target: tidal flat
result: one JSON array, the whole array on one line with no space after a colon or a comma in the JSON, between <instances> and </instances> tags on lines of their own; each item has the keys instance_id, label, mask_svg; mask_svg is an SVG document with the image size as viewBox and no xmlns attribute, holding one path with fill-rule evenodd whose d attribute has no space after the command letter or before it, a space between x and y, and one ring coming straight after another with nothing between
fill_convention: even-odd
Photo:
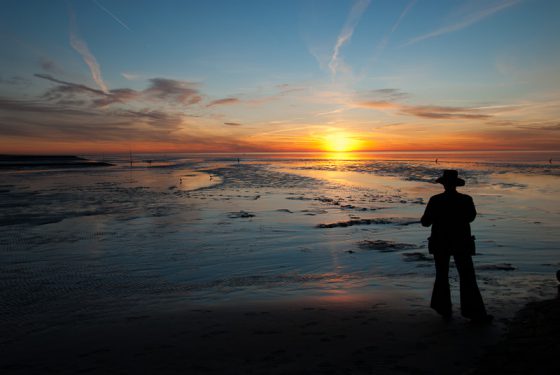
<instances>
[{"instance_id":1,"label":"tidal flat","mask_svg":"<svg viewBox=\"0 0 560 375\"><path fill-rule=\"evenodd\" d=\"M131 344L127 355L149 354L150 331L159 339L153 353L180 361L181 344L169 342L172 332L182 326L183 338L225 351L224 363L212 364L209 357L195 363L194 372L228 372L228 363L258 372L266 366L265 356L277 364L272 373L295 370L295 363L302 360L310 370L322 368L343 374L345 363L367 372L379 366L394 374L417 370L434 371L427 361L414 361L418 342L443 348L468 333L473 347L478 339L488 346L497 341L516 312L529 302L552 298L557 293L554 273L560 268L557 253L560 242L560 166L501 154L493 159L460 155L440 156L438 164L424 156L402 155L389 157L333 159L304 156L226 155L139 156L132 164L126 157L107 157L108 166L81 168L55 166L2 170L0 188L0 314L1 346L14 355L1 366L16 372L37 371L43 368L69 374L95 360L116 361L115 348L93 332L102 332L120 345ZM445 327L428 307L434 275L433 263L426 247L430 229L421 227L419 219L430 196L441 192L441 186L433 182L443 169L458 169L468 183L458 190L473 196L479 214L472 225L478 249L474 259L479 285L490 313L498 318L491 329L471 331L460 317ZM68 352L74 367L67 367L55 354L43 359L39 354L47 346ZM290 349L304 336L306 345L320 345L312 354ZM445 370L468 368L454 351ZM457 275L453 268L451 275L456 316L459 304ZM89 337L81 348L70 349L79 337ZM223 341L247 342L231 351ZM115 337L120 334L138 339L137 344ZM375 362L365 358L364 350L377 354ZM482 354L483 348L472 352L475 357ZM409 348L397 354L398 346ZM237 363L245 354L246 362Z\"/></svg>"}]
</instances>

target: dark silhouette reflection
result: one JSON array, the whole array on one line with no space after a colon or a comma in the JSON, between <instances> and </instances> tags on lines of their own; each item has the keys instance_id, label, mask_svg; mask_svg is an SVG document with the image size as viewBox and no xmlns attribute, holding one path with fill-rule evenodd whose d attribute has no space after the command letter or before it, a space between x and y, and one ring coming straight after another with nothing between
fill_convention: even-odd
<instances>
[{"instance_id":1,"label":"dark silhouette reflection","mask_svg":"<svg viewBox=\"0 0 560 375\"><path fill-rule=\"evenodd\" d=\"M421 220L422 225L426 227L432 226L429 242L429 252L434 255L436 275L430 306L445 318L450 318L452 314L452 306L449 282L449 259L453 255L460 280L460 292L461 314L465 317L478 322L490 322L493 317L487 314L477 283L473 264L471 256L475 254L474 238L471 234L470 223L476 218L476 210L472 198L468 195L457 192L456 186L464 186L465 180L458 178L457 170L444 170L442 176L435 181L444 185L445 192L431 197Z\"/></svg>"}]
</instances>

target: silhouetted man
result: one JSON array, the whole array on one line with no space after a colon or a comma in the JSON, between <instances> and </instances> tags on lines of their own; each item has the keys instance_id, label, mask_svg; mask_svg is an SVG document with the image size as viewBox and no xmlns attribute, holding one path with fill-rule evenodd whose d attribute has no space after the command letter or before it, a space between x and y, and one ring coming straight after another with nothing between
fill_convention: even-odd
<instances>
[{"instance_id":1,"label":"silhouetted man","mask_svg":"<svg viewBox=\"0 0 560 375\"><path fill-rule=\"evenodd\" d=\"M452 314L452 307L449 282L449 258L453 255L460 279L461 314L465 317L478 322L490 322L493 317L487 314L477 283L471 256L474 254L474 239L471 235L470 223L476 218L476 210L472 198L456 191L456 186L464 186L465 180L458 178L457 170L444 170L442 176L435 181L444 185L445 191L430 198L429 202L421 219L422 226L432 226L429 242L429 252L434 255L436 275L430 306L445 318L450 318Z\"/></svg>"}]
</instances>

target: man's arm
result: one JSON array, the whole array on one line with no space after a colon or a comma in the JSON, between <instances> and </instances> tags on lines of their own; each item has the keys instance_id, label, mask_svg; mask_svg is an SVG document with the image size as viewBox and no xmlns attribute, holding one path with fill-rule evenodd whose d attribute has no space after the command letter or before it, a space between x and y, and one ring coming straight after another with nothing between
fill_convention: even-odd
<instances>
[{"instance_id":1,"label":"man's arm","mask_svg":"<svg viewBox=\"0 0 560 375\"><path fill-rule=\"evenodd\" d=\"M427 205L424 213L421 219L421 225L425 227L429 227L433 222L433 205L431 197Z\"/></svg>"},{"instance_id":2,"label":"man's arm","mask_svg":"<svg viewBox=\"0 0 560 375\"><path fill-rule=\"evenodd\" d=\"M469 196L468 198L467 213L467 218L468 222L473 222L476 217L477 213L476 210L472 197Z\"/></svg>"}]
</instances>

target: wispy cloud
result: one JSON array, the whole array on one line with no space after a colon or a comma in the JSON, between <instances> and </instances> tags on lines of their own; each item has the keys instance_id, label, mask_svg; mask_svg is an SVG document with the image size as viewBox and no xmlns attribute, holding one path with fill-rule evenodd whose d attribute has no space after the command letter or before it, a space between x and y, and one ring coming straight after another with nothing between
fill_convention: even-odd
<instances>
[{"instance_id":1,"label":"wispy cloud","mask_svg":"<svg viewBox=\"0 0 560 375\"><path fill-rule=\"evenodd\" d=\"M348 16L344 26L337 39L328 65L332 75L335 76L340 68L341 64L340 51L344 44L346 44L351 38L354 32L354 30L358 24L363 14L370 4L370 0L356 0Z\"/></svg>"},{"instance_id":2,"label":"wispy cloud","mask_svg":"<svg viewBox=\"0 0 560 375\"><path fill-rule=\"evenodd\" d=\"M325 131L325 127L322 123L321 125L313 125L295 126L297 127L292 126L288 128L278 128L274 130L257 133L249 136L249 138L259 138L282 133L294 133L298 131L305 130L317 130L321 132ZM294 122L289 122L292 123Z\"/></svg>"},{"instance_id":3,"label":"wispy cloud","mask_svg":"<svg viewBox=\"0 0 560 375\"><path fill-rule=\"evenodd\" d=\"M67 108L60 106L54 106L42 101L35 100L13 99L0 97L0 109L4 112L18 112L22 114L37 113L51 113L72 115L85 113L92 116L95 112L87 110Z\"/></svg>"},{"instance_id":4,"label":"wispy cloud","mask_svg":"<svg viewBox=\"0 0 560 375\"><path fill-rule=\"evenodd\" d=\"M391 36L395 33L406 16L414 6L417 0L411 0L405 7L391 28L378 43L375 48L372 57L368 63L363 69L361 73L361 78L365 77L370 66L373 62L377 61L387 46L389 42Z\"/></svg>"},{"instance_id":5,"label":"wispy cloud","mask_svg":"<svg viewBox=\"0 0 560 375\"><path fill-rule=\"evenodd\" d=\"M400 25L402 21L415 4L417 0L411 0L404 9L397 20L394 24L389 34L393 34L397 30Z\"/></svg>"},{"instance_id":6,"label":"wispy cloud","mask_svg":"<svg viewBox=\"0 0 560 375\"><path fill-rule=\"evenodd\" d=\"M405 17L415 4L417 0L411 0L403 10L393 25L390 31L383 38L377 46L376 51L374 55L374 59L380 55L387 45L389 41L391 35L395 33Z\"/></svg>"},{"instance_id":7,"label":"wispy cloud","mask_svg":"<svg viewBox=\"0 0 560 375\"><path fill-rule=\"evenodd\" d=\"M277 96L282 96L287 95L293 93L305 91L309 88L304 86L298 85L296 85L285 83L282 84L279 84L274 87L279 90Z\"/></svg>"},{"instance_id":8,"label":"wispy cloud","mask_svg":"<svg viewBox=\"0 0 560 375\"><path fill-rule=\"evenodd\" d=\"M44 99L61 104L71 104L71 103L83 105L87 104L91 107L104 107L118 103L122 104L134 100L138 100L143 102L152 101L164 102L166 105L175 104L182 107L186 106L190 106L201 102L203 98L197 83L183 81L163 78L153 78L149 80L150 84L146 89L139 91L128 88L113 89L106 92L81 84L66 81L55 78L47 74L36 74L33 76L53 82L59 85L48 90L43 96Z\"/></svg>"},{"instance_id":9,"label":"wispy cloud","mask_svg":"<svg viewBox=\"0 0 560 375\"><path fill-rule=\"evenodd\" d=\"M504 0L470 14L466 15L462 20L453 24L447 25L428 33L416 37L409 40L404 46L410 45L425 40L463 29L488 17L496 13L512 6L520 2L522 0Z\"/></svg>"},{"instance_id":10,"label":"wispy cloud","mask_svg":"<svg viewBox=\"0 0 560 375\"><path fill-rule=\"evenodd\" d=\"M231 126L239 126L243 125L241 123L233 122L224 122L224 125Z\"/></svg>"},{"instance_id":11,"label":"wispy cloud","mask_svg":"<svg viewBox=\"0 0 560 375\"><path fill-rule=\"evenodd\" d=\"M496 121L491 121L487 123L493 127L506 128L514 128L526 130L549 131L555 132L560 131L560 122L556 121L538 121L540 122L517 120L500 120Z\"/></svg>"},{"instance_id":12,"label":"wispy cloud","mask_svg":"<svg viewBox=\"0 0 560 375\"><path fill-rule=\"evenodd\" d=\"M459 107L426 106L403 106L400 110L404 113L419 117L431 119L453 119L457 120L462 119L487 119L493 116L492 115L481 113L477 108Z\"/></svg>"},{"instance_id":13,"label":"wispy cloud","mask_svg":"<svg viewBox=\"0 0 560 375\"><path fill-rule=\"evenodd\" d=\"M364 101L358 102L354 104L356 107L372 109L377 110L384 110L388 109L393 110L402 108L402 105L394 102L388 101L369 100L371 101Z\"/></svg>"},{"instance_id":14,"label":"wispy cloud","mask_svg":"<svg viewBox=\"0 0 560 375\"><path fill-rule=\"evenodd\" d=\"M332 110L328 111L315 113L314 116L325 116L342 113L343 112L347 109L345 108L339 108Z\"/></svg>"},{"instance_id":15,"label":"wispy cloud","mask_svg":"<svg viewBox=\"0 0 560 375\"><path fill-rule=\"evenodd\" d=\"M121 74L123 77L124 78L130 81L132 81L137 80L142 78L142 76L138 74L130 73L126 72L122 72Z\"/></svg>"},{"instance_id":16,"label":"wispy cloud","mask_svg":"<svg viewBox=\"0 0 560 375\"><path fill-rule=\"evenodd\" d=\"M75 92L81 91L85 91L100 95L109 95L109 93L104 91L92 88L86 85L73 83L55 78L47 74L43 74L37 73L33 75L38 78L44 79L61 85L69 88L73 88ZM68 88L66 91L70 91Z\"/></svg>"},{"instance_id":17,"label":"wispy cloud","mask_svg":"<svg viewBox=\"0 0 560 375\"><path fill-rule=\"evenodd\" d=\"M47 72L55 74L61 74L64 70L60 67L59 67L57 63L50 59L45 57L41 57L39 61L39 64L42 69Z\"/></svg>"},{"instance_id":18,"label":"wispy cloud","mask_svg":"<svg viewBox=\"0 0 560 375\"><path fill-rule=\"evenodd\" d=\"M134 111L128 110L120 110L108 112L93 111L88 109L68 108L30 101L20 100L4 100L0 98L0 108L4 112L0 119L0 134L7 135L16 135L45 140L51 139L56 140L62 139L93 142L98 141L118 141L127 140L174 141L170 133L180 130L182 122L181 117L163 112L146 109ZM77 120L81 126L76 126Z\"/></svg>"},{"instance_id":19,"label":"wispy cloud","mask_svg":"<svg viewBox=\"0 0 560 375\"><path fill-rule=\"evenodd\" d=\"M87 45L78 35L77 31L76 18L74 13L70 10L70 43L73 48L79 53L84 61L88 65L93 79L98 86L103 92L108 93L109 91L108 87L105 83L102 77L100 67L94 55L92 54Z\"/></svg>"},{"instance_id":20,"label":"wispy cloud","mask_svg":"<svg viewBox=\"0 0 560 375\"><path fill-rule=\"evenodd\" d=\"M552 131L556 132L560 131L560 123L558 122L543 122L539 123L531 123L526 125L522 125L518 126L520 129L529 130Z\"/></svg>"},{"instance_id":21,"label":"wispy cloud","mask_svg":"<svg viewBox=\"0 0 560 375\"><path fill-rule=\"evenodd\" d=\"M93 0L94 3L102 10L106 13L118 23L122 26L129 31L131 31L131 29L120 19L111 12L97 1L98 0Z\"/></svg>"},{"instance_id":22,"label":"wispy cloud","mask_svg":"<svg viewBox=\"0 0 560 375\"><path fill-rule=\"evenodd\" d=\"M433 106L429 105L408 105L390 101L364 101L356 104L357 107L379 110L391 110L400 112L400 113L417 117L432 119L447 119L461 120L468 119L487 119L492 117L492 115L481 112L479 108L461 107Z\"/></svg>"},{"instance_id":23,"label":"wispy cloud","mask_svg":"<svg viewBox=\"0 0 560 375\"><path fill-rule=\"evenodd\" d=\"M124 103L129 101L138 97L139 93L131 89L116 89L105 92L101 90L89 87L89 86L66 81L55 78L47 74L34 74L35 77L50 81L59 84L48 90L42 97L48 101L62 105L74 105L96 107L104 107L116 103Z\"/></svg>"},{"instance_id":24,"label":"wispy cloud","mask_svg":"<svg viewBox=\"0 0 560 375\"><path fill-rule=\"evenodd\" d=\"M407 98L409 94L399 89L395 88L383 88L381 89L375 89L366 91L362 95L369 97L378 98L378 100L396 101L400 99Z\"/></svg>"},{"instance_id":25,"label":"wispy cloud","mask_svg":"<svg viewBox=\"0 0 560 375\"><path fill-rule=\"evenodd\" d=\"M161 78L150 78L151 86L143 92L146 94L165 100L170 100L177 103L186 104L195 104L200 102L202 98L198 89L199 84L192 82Z\"/></svg>"},{"instance_id":26,"label":"wispy cloud","mask_svg":"<svg viewBox=\"0 0 560 375\"><path fill-rule=\"evenodd\" d=\"M66 142L79 145L83 151L87 146L92 150L107 146L120 153L132 142L149 150L156 145L165 149L180 151L245 151L272 151L271 147L266 144L229 133L225 135L209 127L191 126L192 117L180 113L147 108L135 109L116 108L108 110L85 107L68 107L42 100L16 99L8 99L0 97L0 137L14 137L25 140L27 146L35 150L48 146L49 142ZM12 148L10 144L2 144L10 149L21 151L21 143ZM235 123L228 123L227 126L242 126Z\"/></svg>"},{"instance_id":27,"label":"wispy cloud","mask_svg":"<svg viewBox=\"0 0 560 375\"><path fill-rule=\"evenodd\" d=\"M227 98L219 99L212 101L208 104L207 103L207 107L211 107L221 105L225 105L236 104L240 102L240 99L233 97L229 97Z\"/></svg>"},{"instance_id":28,"label":"wispy cloud","mask_svg":"<svg viewBox=\"0 0 560 375\"><path fill-rule=\"evenodd\" d=\"M13 76L5 78L4 79L1 75L0 78L0 84L10 85L17 86L26 86L29 84L29 80L23 77L15 75L13 75Z\"/></svg>"},{"instance_id":29,"label":"wispy cloud","mask_svg":"<svg viewBox=\"0 0 560 375\"><path fill-rule=\"evenodd\" d=\"M305 91L309 88L304 86L285 83L281 84L273 85L273 90L277 92L264 94L259 90L255 93L237 93L227 97L210 101L206 106L207 108L214 107L234 105L247 105L258 106L262 105L296 95Z\"/></svg>"}]
</instances>

